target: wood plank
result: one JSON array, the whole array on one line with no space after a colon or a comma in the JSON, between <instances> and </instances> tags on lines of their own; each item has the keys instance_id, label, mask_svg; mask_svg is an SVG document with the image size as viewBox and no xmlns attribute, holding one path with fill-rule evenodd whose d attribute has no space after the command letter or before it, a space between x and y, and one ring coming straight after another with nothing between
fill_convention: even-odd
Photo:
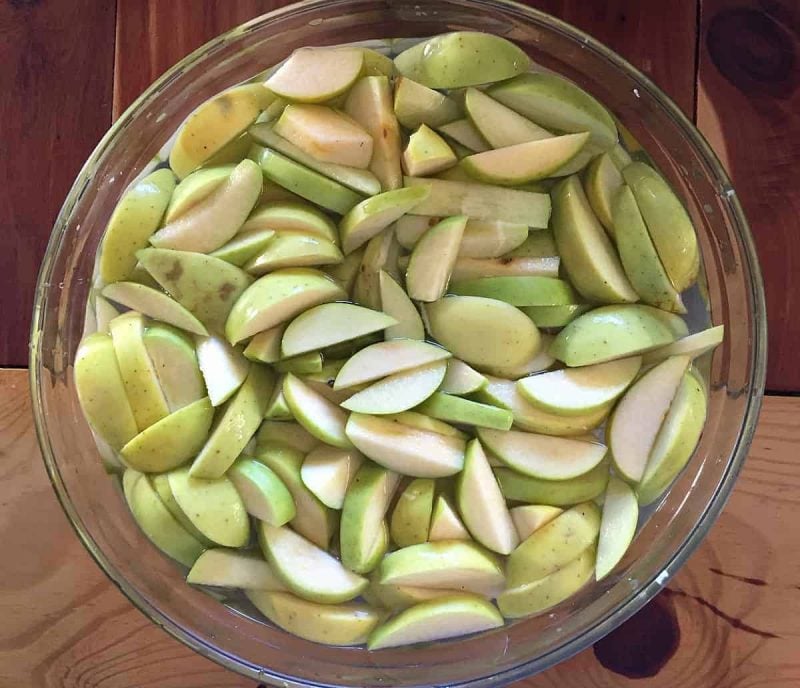
<instances>
[{"instance_id":1,"label":"wood plank","mask_svg":"<svg viewBox=\"0 0 800 688\"><path fill-rule=\"evenodd\" d=\"M20 0L0 3L0 120L0 211L3 227L2 250L0 254L0 311L4 318L0 334L0 365L27 365L29 329L35 283L39 266L58 210L84 160L110 124L114 27L114 3L91 0L55 0L48 2Z\"/></svg>"},{"instance_id":2,"label":"wood plank","mask_svg":"<svg viewBox=\"0 0 800 688\"><path fill-rule=\"evenodd\" d=\"M767 388L778 391L800 391L800 371L795 360L800 338L800 320L795 316L800 304L800 292L796 278L800 271L800 189L796 169L800 154L800 7L791 0L702 0L702 10L697 123L728 169L751 226L756 242L765 283L770 331Z\"/></svg>"},{"instance_id":3,"label":"wood plank","mask_svg":"<svg viewBox=\"0 0 800 688\"><path fill-rule=\"evenodd\" d=\"M800 436L800 398L767 397L755 442L733 497L706 541L661 596L604 643L543 674L516 684L520 688L621 688L643 684L622 675L655 673L647 688L706 687L744 688L759 685L786 688L800 684L800 619L794 610L800 602L797 574L800 561L793 524L800 504L800 464L795 459ZM4 545L3 571L0 584L0 685L21 688L223 688L254 688L255 684L224 670L187 649L143 617L100 572L71 531L48 482L34 439L26 371L0 371L0 540ZM638 659L632 666L625 666L629 657Z\"/></svg>"}]
</instances>

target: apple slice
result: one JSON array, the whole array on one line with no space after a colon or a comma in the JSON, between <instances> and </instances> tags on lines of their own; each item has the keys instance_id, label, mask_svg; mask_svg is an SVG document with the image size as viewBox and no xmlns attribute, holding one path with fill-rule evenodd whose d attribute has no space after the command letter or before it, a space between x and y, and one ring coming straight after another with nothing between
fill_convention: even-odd
<instances>
[{"instance_id":1,"label":"apple slice","mask_svg":"<svg viewBox=\"0 0 800 688\"><path fill-rule=\"evenodd\" d=\"M409 483L400 495L393 509L390 525L391 538L398 547L404 547L427 542L433 508L435 485L435 480L428 478L417 478Z\"/></svg>"},{"instance_id":2,"label":"apple slice","mask_svg":"<svg viewBox=\"0 0 800 688\"><path fill-rule=\"evenodd\" d=\"M250 274L257 276L283 268L309 267L335 264L342 261L342 254L335 244L312 234L306 234L294 232L278 232L261 253L253 257L244 265L244 269Z\"/></svg>"},{"instance_id":3,"label":"apple slice","mask_svg":"<svg viewBox=\"0 0 800 688\"><path fill-rule=\"evenodd\" d=\"M185 530L202 544L208 547L213 546L213 543L200 532L184 512L176 500L172 492L169 482L169 473L162 473L160 474L150 474L146 479L150 481L153 488L170 513Z\"/></svg>"},{"instance_id":4,"label":"apple slice","mask_svg":"<svg viewBox=\"0 0 800 688\"><path fill-rule=\"evenodd\" d=\"M417 243L411 255L406 273L406 286L409 297L415 300L426 302L436 301L444 295L457 257L462 237L468 218L462 215L447 218L428 230Z\"/></svg>"},{"instance_id":5,"label":"apple slice","mask_svg":"<svg viewBox=\"0 0 800 688\"><path fill-rule=\"evenodd\" d=\"M448 362L447 372L440 388L440 392L447 394L460 395L467 395L478 391L487 384L486 378L468 365L459 359L451 358Z\"/></svg>"},{"instance_id":6,"label":"apple slice","mask_svg":"<svg viewBox=\"0 0 800 688\"><path fill-rule=\"evenodd\" d=\"M294 319L285 330L282 340L282 352L284 356L293 356L310 351L316 350L381 330L398 323L397 321L383 313L348 303L328 303L311 308Z\"/></svg>"},{"instance_id":7,"label":"apple slice","mask_svg":"<svg viewBox=\"0 0 800 688\"><path fill-rule=\"evenodd\" d=\"M243 503L236 489L227 477L200 480L191 476L188 468L179 468L169 473L169 484L176 501L195 527L207 538L217 544L230 547L242 547L250 540L250 523Z\"/></svg>"},{"instance_id":8,"label":"apple slice","mask_svg":"<svg viewBox=\"0 0 800 688\"><path fill-rule=\"evenodd\" d=\"M345 424L347 420L347 414L320 394L314 391L293 374L288 374L284 380L283 389L284 395L295 418L308 432L323 442L342 449L350 449L353 445L345 433Z\"/></svg>"},{"instance_id":9,"label":"apple slice","mask_svg":"<svg viewBox=\"0 0 800 688\"><path fill-rule=\"evenodd\" d=\"M363 595L366 600L375 607L381 607L391 610L399 611L428 600L459 595L458 590L430 589L412 586L382 585L373 577L372 582Z\"/></svg>"},{"instance_id":10,"label":"apple slice","mask_svg":"<svg viewBox=\"0 0 800 688\"><path fill-rule=\"evenodd\" d=\"M232 238L244 223L259 197L263 181L263 176L260 168L253 160L245 159L236 166L226 181L205 198L177 219L160 229L150 237L149 241L154 247L208 253L221 247Z\"/></svg>"},{"instance_id":11,"label":"apple slice","mask_svg":"<svg viewBox=\"0 0 800 688\"><path fill-rule=\"evenodd\" d=\"M448 424L418 412L412 411L400 412L402 413L388 415L383 417L407 426L436 433L451 437L459 438L463 440L467 439L467 434Z\"/></svg>"},{"instance_id":12,"label":"apple slice","mask_svg":"<svg viewBox=\"0 0 800 688\"><path fill-rule=\"evenodd\" d=\"M467 222L458 254L460 257L475 258L495 258L503 256L521 245L529 235L527 225L513 224L472 219Z\"/></svg>"},{"instance_id":13,"label":"apple slice","mask_svg":"<svg viewBox=\"0 0 800 688\"><path fill-rule=\"evenodd\" d=\"M400 476L368 461L360 467L347 491L342 510L339 539L342 564L355 573L368 573L379 563L381 556L373 557L373 551L385 525L384 520Z\"/></svg>"},{"instance_id":14,"label":"apple slice","mask_svg":"<svg viewBox=\"0 0 800 688\"><path fill-rule=\"evenodd\" d=\"M74 370L74 380L81 408L92 430L113 448L117 452L138 434L137 421L128 397L112 339L108 334L96 333L87 336L80 343L75 357Z\"/></svg>"},{"instance_id":15,"label":"apple slice","mask_svg":"<svg viewBox=\"0 0 800 688\"><path fill-rule=\"evenodd\" d=\"M353 300L361 305L377 310L381 307L380 299L379 276L380 271L385 271L397 281L401 279L398 263L400 247L394 235L393 227L388 227L370 240L366 245L358 273L352 288Z\"/></svg>"},{"instance_id":16,"label":"apple slice","mask_svg":"<svg viewBox=\"0 0 800 688\"><path fill-rule=\"evenodd\" d=\"M275 98L273 93L260 84L247 84L233 88L205 101L191 113L179 129L170 153L169 162L171 168L179 178L183 178L208 161L225 146L239 136Z\"/></svg>"},{"instance_id":17,"label":"apple slice","mask_svg":"<svg viewBox=\"0 0 800 688\"><path fill-rule=\"evenodd\" d=\"M504 379L515 380L529 376L534 373L539 373L552 367L555 362L555 358L551 356L548 349L553 339L553 335L541 334L541 349L521 364L512 366L480 366L481 370L484 374L490 374Z\"/></svg>"},{"instance_id":18,"label":"apple slice","mask_svg":"<svg viewBox=\"0 0 800 688\"><path fill-rule=\"evenodd\" d=\"M401 286L385 271L379 271L379 284L381 308L385 314L395 320L396 324L386 328L384 334L385 340L402 339L424 340L425 336L423 323L416 308Z\"/></svg>"},{"instance_id":19,"label":"apple slice","mask_svg":"<svg viewBox=\"0 0 800 688\"><path fill-rule=\"evenodd\" d=\"M574 303L579 299L568 282L554 278L537 276L513 276L511 277L489 277L467 280L461 280L453 282L448 289L450 293L469 296L478 296L500 300L515 306L561 305Z\"/></svg>"},{"instance_id":20,"label":"apple slice","mask_svg":"<svg viewBox=\"0 0 800 688\"><path fill-rule=\"evenodd\" d=\"M328 216L316 207L304 202L294 201L280 201L267 203L259 206L252 212L240 232L250 232L258 230L271 229L277 232L296 232L304 234L311 234L334 244L338 244L338 234L335 225Z\"/></svg>"},{"instance_id":21,"label":"apple slice","mask_svg":"<svg viewBox=\"0 0 800 688\"><path fill-rule=\"evenodd\" d=\"M635 534L638 520L639 510L636 496L632 488L626 483L618 478L612 476L607 487L604 500L597 550L595 570L595 576L598 581L606 577L619 563L627 550Z\"/></svg>"},{"instance_id":22,"label":"apple slice","mask_svg":"<svg viewBox=\"0 0 800 688\"><path fill-rule=\"evenodd\" d=\"M247 377L225 408L215 424L210 436L194 460L190 471L193 478L215 479L223 475L242 451L256 431L264 415L275 381L274 375L268 368L251 362Z\"/></svg>"},{"instance_id":23,"label":"apple slice","mask_svg":"<svg viewBox=\"0 0 800 688\"><path fill-rule=\"evenodd\" d=\"M289 373L293 373L297 375L308 375L321 372L323 365L323 358L320 352L317 351L313 352L308 352L291 357L282 359L274 364L275 371Z\"/></svg>"},{"instance_id":24,"label":"apple slice","mask_svg":"<svg viewBox=\"0 0 800 688\"><path fill-rule=\"evenodd\" d=\"M583 183L587 198L595 214L611 237L615 235L614 225L612 215L612 203L615 195L624 183L622 176L608 153L605 153L596 157L587 168Z\"/></svg>"},{"instance_id":25,"label":"apple slice","mask_svg":"<svg viewBox=\"0 0 800 688\"><path fill-rule=\"evenodd\" d=\"M471 536L455 509L449 498L446 494L439 494L436 499L431 518L428 538L429 542L446 541L471 541Z\"/></svg>"},{"instance_id":26,"label":"apple slice","mask_svg":"<svg viewBox=\"0 0 800 688\"><path fill-rule=\"evenodd\" d=\"M565 415L584 415L610 403L617 399L633 381L641 367L641 356L633 357L577 368L559 370L541 374L519 380L517 384L520 392L527 400L549 412Z\"/></svg>"},{"instance_id":27,"label":"apple slice","mask_svg":"<svg viewBox=\"0 0 800 688\"><path fill-rule=\"evenodd\" d=\"M230 165L236 165L246 158L253 143L252 139L245 130L240 135L236 137L223 146L214 154L205 161L204 167L212 167ZM282 100L274 96L274 94L268 93L266 98L271 101L264 110L259 117L265 116L274 109L285 105Z\"/></svg>"},{"instance_id":28,"label":"apple slice","mask_svg":"<svg viewBox=\"0 0 800 688\"><path fill-rule=\"evenodd\" d=\"M364 62L364 55L362 49L351 47L339 47L335 48L297 48L290 56L265 82L267 89L290 101L314 103L322 102L336 97L351 87L361 73Z\"/></svg>"},{"instance_id":29,"label":"apple slice","mask_svg":"<svg viewBox=\"0 0 800 688\"><path fill-rule=\"evenodd\" d=\"M109 332L108 323L120 314L119 310L99 293L95 293L94 298L94 310L96 331L101 333L108 334Z\"/></svg>"},{"instance_id":30,"label":"apple slice","mask_svg":"<svg viewBox=\"0 0 800 688\"><path fill-rule=\"evenodd\" d=\"M722 342L724 335L724 325L719 325L681 338L674 342L662 347L645 353L642 358L643 365L653 364L675 355L688 355L693 359L701 356L713 349Z\"/></svg>"},{"instance_id":31,"label":"apple slice","mask_svg":"<svg viewBox=\"0 0 800 688\"><path fill-rule=\"evenodd\" d=\"M566 480L580 476L590 471L602 461L607 451L606 446L598 442L589 442L571 438L559 437L516 431L501 431L483 428L479 428L477 432L480 439L490 451L511 468L525 475L546 480Z\"/></svg>"},{"instance_id":32,"label":"apple slice","mask_svg":"<svg viewBox=\"0 0 800 688\"><path fill-rule=\"evenodd\" d=\"M497 149L526 142L552 138L553 134L522 116L516 112L490 97L484 92L475 88L468 88L465 94L464 107L471 121L491 147Z\"/></svg>"},{"instance_id":33,"label":"apple slice","mask_svg":"<svg viewBox=\"0 0 800 688\"><path fill-rule=\"evenodd\" d=\"M271 328L295 317L312 306L345 298L346 296L336 282L322 272L308 268L294 268L277 270L259 279L244 291L231 310L225 326L225 333L231 343L235 344L250 336Z\"/></svg>"},{"instance_id":34,"label":"apple slice","mask_svg":"<svg viewBox=\"0 0 800 688\"><path fill-rule=\"evenodd\" d=\"M397 220L395 224L395 232L397 239L401 246L409 251L413 249L421 237L426 233L428 229L438 224L439 218L407 214Z\"/></svg>"},{"instance_id":35,"label":"apple slice","mask_svg":"<svg viewBox=\"0 0 800 688\"><path fill-rule=\"evenodd\" d=\"M433 394L440 385L446 372L446 361L439 360L405 371L397 373L377 382L350 397L340 405L344 408L354 412L379 415L399 413L419 405Z\"/></svg>"},{"instance_id":36,"label":"apple slice","mask_svg":"<svg viewBox=\"0 0 800 688\"><path fill-rule=\"evenodd\" d=\"M282 375L278 379L271 396L266 406L264 418L271 420L285 420L287 421L294 420L292 413L288 406L283 395L282 386L284 377Z\"/></svg>"},{"instance_id":37,"label":"apple slice","mask_svg":"<svg viewBox=\"0 0 800 688\"><path fill-rule=\"evenodd\" d=\"M533 320L537 327L550 329L561 328L567 325L580 315L590 309L590 305L578 304L572 304L568 305L548 306L539 306L523 307L521 310Z\"/></svg>"},{"instance_id":38,"label":"apple slice","mask_svg":"<svg viewBox=\"0 0 800 688\"><path fill-rule=\"evenodd\" d=\"M117 282L105 287L102 292L105 297L123 306L139 312L148 317L174 326L192 333L202 335L208 335L207 330L200 321L185 308L176 301L165 294L150 287L133 282Z\"/></svg>"},{"instance_id":39,"label":"apple slice","mask_svg":"<svg viewBox=\"0 0 800 688\"><path fill-rule=\"evenodd\" d=\"M588 472L576 478L558 481L545 480L524 475L511 469L502 467L494 468L494 472L504 496L508 500L534 504L539 504L562 507L568 507L579 502L594 499L602 495L607 485L609 477L609 461L604 461Z\"/></svg>"},{"instance_id":40,"label":"apple slice","mask_svg":"<svg viewBox=\"0 0 800 688\"><path fill-rule=\"evenodd\" d=\"M194 315L210 330L222 330L234 303L252 282L252 278L239 268L217 258L193 252L149 248L138 251L137 256L144 267L173 298Z\"/></svg>"},{"instance_id":41,"label":"apple slice","mask_svg":"<svg viewBox=\"0 0 800 688\"><path fill-rule=\"evenodd\" d=\"M472 401L448 394L436 392L416 408L417 411L437 419L465 425L503 430L509 430L513 422L513 416L510 411L493 406Z\"/></svg>"},{"instance_id":42,"label":"apple slice","mask_svg":"<svg viewBox=\"0 0 800 688\"><path fill-rule=\"evenodd\" d=\"M232 164L213 167L206 167L191 173L178 183L173 192L163 219L164 224L170 224L206 198L226 181L236 166Z\"/></svg>"},{"instance_id":43,"label":"apple slice","mask_svg":"<svg viewBox=\"0 0 800 688\"><path fill-rule=\"evenodd\" d=\"M297 436L297 426L292 433L293 423L272 423L274 430L264 433L257 449L255 458L273 470L291 493L296 509L296 514L290 524L295 531L322 549L327 549L337 525L336 513L325 506L304 484L301 475L307 444L300 449L288 445L289 441L298 446L304 438ZM271 422L265 421L263 428ZM317 444L317 439L311 438Z\"/></svg>"},{"instance_id":44,"label":"apple slice","mask_svg":"<svg viewBox=\"0 0 800 688\"><path fill-rule=\"evenodd\" d=\"M275 235L275 231L271 229L257 229L250 231L240 230L238 234L225 244L210 254L215 257L240 267L265 250Z\"/></svg>"},{"instance_id":45,"label":"apple slice","mask_svg":"<svg viewBox=\"0 0 800 688\"><path fill-rule=\"evenodd\" d=\"M503 591L496 600L502 615L509 619L525 617L545 611L574 595L591 579L595 564L595 551L590 546L570 562L551 574L539 579Z\"/></svg>"},{"instance_id":46,"label":"apple slice","mask_svg":"<svg viewBox=\"0 0 800 688\"><path fill-rule=\"evenodd\" d=\"M125 193L112 214L102 240L98 267L100 276L104 284L131 279L137 261L136 253L147 246L151 235L156 231L175 187L175 177L169 169L159 169L133 184Z\"/></svg>"},{"instance_id":47,"label":"apple slice","mask_svg":"<svg viewBox=\"0 0 800 688\"><path fill-rule=\"evenodd\" d=\"M636 490L640 504L647 505L656 500L690 459L697 445L705 423L707 408L706 394L702 382L690 369L683 377L667 414L658 432L641 481Z\"/></svg>"},{"instance_id":48,"label":"apple slice","mask_svg":"<svg viewBox=\"0 0 800 688\"><path fill-rule=\"evenodd\" d=\"M292 495L277 475L266 465L254 459L244 457L238 459L231 467L227 474L239 493L247 512L260 520L275 526L282 526L294 518L297 513Z\"/></svg>"},{"instance_id":49,"label":"apple slice","mask_svg":"<svg viewBox=\"0 0 800 688\"><path fill-rule=\"evenodd\" d=\"M267 363L276 363L281 357L281 341L288 322L286 322L254 335L243 351L244 357L252 361Z\"/></svg>"},{"instance_id":50,"label":"apple slice","mask_svg":"<svg viewBox=\"0 0 800 688\"><path fill-rule=\"evenodd\" d=\"M460 31L438 35L412 46L395 57L395 66L400 74L431 88L453 89L505 80L527 71L530 65L530 57L515 44L499 36L481 32Z\"/></svg>"},{"instance_id":51,"label":"apple slice","mask_svg":"<svg viewBox=\"0 0 800 688\"><path fill-rule=\"evenodd\" d=\"M453 166L458 162L456 155L444 139L438 134L423 123L410 137L406 148L403 153L403 169L406 174L414 176L423 176L435 174Z\"/></svg>"},{"instance_id":52,"label":"apple slice","mask_svg":"<svg viewBox=\"0 0 800 688\"><path fill-rule=\"evenodd\" d=\"M471 365L485 365L510 366L520 364L537 353L540 345L540 335L532 321L515 307L498 300L468 296L453 296L425 305L425 311L430 324L429 330L431 335L458 358ZM480 336L464 336L469 332L482 334Z\"/></svg>"},{"instance_id":53,"label":"apple slice","mask_svg":"<svg viewBox=\"0 0 800 688\"><path fill-rule=\"evenodd\" d=\"M355 449L344 450L326 446L319 446L310 452L304 459L301 470L301 478L306 487L324 504L333 509L341 509L344 503L347 490L358 470L364 461L364 457Z\"/></svg>"},{"instance_id":54,"label":"apple slice","mask_svg":"<svg viewBox=\"0 0 800 688\"><path fill-rule=\"evenodd\" d=\"M365 246L342 258L340 263L324 267L322 270L332 277L342 288L346 293L351 293L355 283L359 276L363 257L367 246Z\"/></svg>"},{"instance_id":55,"label":"apple slice","mask_svg":"<svg viewBox=\"0 0 800 688\"><path fill-rule=\"evenodd\" d=\"M160 387L164 394L169 410L174 412L206 396L206 390L195 349L191 342L182 332L167 325L152 324L146 329L143 338L145 348L155 370Z\"/></svg>"},{"instance_id":56,"label":"apple slice","mask_svg":"<svg viewBox=\"0 0 800 688\"><path fill-rule=\"evenodd\" d=\"M452 140L466 148L469 152L467 156L462 156L465 158L476 152L483 152L488 151L492 148L486 141L479 131L469 119L463 118L442 125L437 129ZM466 171L465 167L459 166L462 170Z\"/></svg>"},{"instance_id":57,"label":"apple slice","mask_svg":"<svg viewBox=\"0 0 800 688\"><path fill-rule=\"evenodd\" d=\"M346 569L337 559L286 527L276 527L261 521L258 525L259 541L266 558L275 572L290 590L304 599L325 604L334 604L352 599L360 594L368 584L368 580Z\"/></svg>"},{"instance_id":58,"label":"apple slice","mask_svg":"<svg viewBox=\"0 0 800 688\"><path fill-rule=\"evenodd\" d=\"M464 468L457 478L456 495L459 510L469 531L478 542L491 550L504 555L510 554L519 542L514 526L503 496L490 467L480 442L476 439L469 442L466 450Z\"/></svg>"},{"instance_id":59,"label":"apple slice","mask_svg":"<svg viewBox=\"0 0 800 688\"><path fill-rule=\"evenodd\" d=\"M353 355L338 372L333 389L342 389L377 380L388 376L407 371L435 362L450 358L449 352L437 346L424 342L413 340L399 340L372 344Z\"/></svg>"},{"instance_id":60,"label":"apple slice","mask_svg":"<svg viewBox=\"0 0 800 688\"><path fill-rule=\"evenodd\" d=\"M394 92L394 111L400 124L410 130L414 130L423 124L435 128L458 119L460 115L460 110L457 103L451 98L412 80L404 76L396 77Z\"/></svg>"},{"instance_id":61,"label":"apple slice","mask_svg":"<svg viewBox=\"0 0 800 688\"><path fill-rule=\"evenodd\" d=\"M259 428L255 438L258 448L266 443L282 445L300 452L304 455L319 445L319 441L296 422L282 422L264 421Z\"/></svg>"},{"instance_id":62,"label":"apple slice","mask_svg":"<svg viewBox=\"0 0 800 688\"><path fill-rule=\"evenodd\" d=\"M547 258L558 255L558 251L552 231L548 229L543 229L529 232L525 240L516 248L508 253L508 257L541 258Z\"/></svg>"},{"instance_id":63,"label":"apple slice","mask_svg":"<svg viewBox=\"0 0 800 688\"><path fill-rule=\"evenodd\" d=\"M554 506L537 504L529 504L515 507L510 510L510 514L520 540L525 540L533 533L553 520L564 511L563 509Z\"/></svg>"},{"instance_id":64,"label":"apple slice","mask_svg":"<svg viewBox=\"0 0 800 688\"><path fill-rule=\"evenodd\" d=\"M268 563L260 555L253 552L245 552L224 548L215 548L204 551L192 567L187 576L187 582L193 584L263 591L285 591L286 587L275 575Z\"/></svg>"},{"instance_id":65,"label":"apple slice","mask_svg":"<svg viewBox=\"0 0 800 688\"><path fill-rule=\"evenodd\" d=\"M626 393L618 403L606 432L615 467L619 475L629 481L638 482L642 479L650 454L663 421L677 392L685 372L690 364L690 358L686 355L670 357L644 374Z\"/></svg>"},{"instance_id":66,"label":"apple slice","mask_svg":"<svg viewBox=\"0 0 800 688\"><path fill-rule=\"evenodd\" d=\"M208 436L213 417L213 408L207 397L188 405L170 414L143 430L122 447L120 452L127 465L143 472L161 472L170 470L193 458L203 446Z\"/></svg>"},{"instance_id":67,"label":"apple slice","mask_svg":"<svg viewBox=\"0 0 800 688\"><path fill-rule=\"evenodd\" d=\"M414 207L414 214L418 215L442 217L458 215L466 215L471 218L520 224L533 228L546 228L550 217L550 197L546 194L501 188L484 184L425 178L405 177L404 182L407 187L426 186L430 188L429 197Z\"/></svg>"},{"instance_id":68,"label":"apple slice","mask_svg":"<svg viewBox=\"0 0 800 688\"><path fill-rule=\"evenodd\" d=\"M458 473L463 467L465 443L463 439L414 428L384 418L356 413L352 413L347 422L346 429L347 437L360 451L377 463L396 472L415 477L442 477Z\"/></svg>"},{"instance_id":69,"label":"apple slice","mask_svg":"<svg viewBox=\"0 0 800 688\"><path fill-rule=\"evenodd\" d=\"M661 320L643 306L632 304L607 306L594 309L576 318L558 334L549 349L551 354L569 366L581 366L600 363L645 352L673 342L676 336Z\"/></svg>"},{"instance_id":70,"label":"apple slice","mask_svg":"<svg viewBox=\"0 0 800 688\"><path fill-rule=\"evenodd\" d=\"M555 278L559 275L560 260L559 256L543 257L503 257L492 259L475 258L459 256L456 260L452 270L452 280L459 281L495 277L536 276Z\"/></svg>"},{"instance_id":71,"label":"apple slice","mask_svg":"<svg viewBox=\"0 0 800 688\"><path fill-rule=\"evenodd\" d=\"M240 387L246 378L250 367L240 350L231 346L223 338L216 335L197 339L197 358L210 399L213 406L219 406L230 398Z\"/></svg>"}]
</instances>

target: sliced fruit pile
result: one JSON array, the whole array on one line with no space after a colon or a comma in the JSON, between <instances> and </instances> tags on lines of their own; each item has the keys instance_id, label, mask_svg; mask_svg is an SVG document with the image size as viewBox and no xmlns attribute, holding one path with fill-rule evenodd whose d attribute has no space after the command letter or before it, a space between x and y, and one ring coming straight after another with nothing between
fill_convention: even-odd
<instances>
[{"instance_id":1,"label":"sliced fruit pile","mask_svg":"<svg viewBox=\"0 0 800 688\"><path fill-rule=\"evenodd\" d=\"M191 584L239 588L276 625L312 641L377 649L473 633L546 610L616 569L636 532L640 506L657 500L693 454L705 422L707 393L693 360L720 344L722 327L689 334L681 294L695 282L701 265L694 228L682 204L663 178L645 162L633 161L619 142L616 121L595 98L554 73L530 72L528 56L503 38L477 33L452 33L421 42L392 59L360 47L298 49L264 82L235 87L199 106L178 131L168 163L132 185L112 215L102 243L92 304L96 327L81 342L73 368L79 399L110 471L121 473L125 497L140 528L158 548L188 568Z\"/></svg>"}]
</instances>

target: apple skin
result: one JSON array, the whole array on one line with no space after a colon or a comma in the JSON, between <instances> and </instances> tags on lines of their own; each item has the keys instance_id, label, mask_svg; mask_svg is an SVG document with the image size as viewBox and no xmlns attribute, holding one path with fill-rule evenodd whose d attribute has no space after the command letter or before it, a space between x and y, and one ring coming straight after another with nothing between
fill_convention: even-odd
<instances>
[{"instance_id":1,"label":"apple skin","mask_svg":"<svg viewBox=\"0 0 800 688\"><path fill-rule=\"evenodd\" d=\"M390 529L392 539L397 546L402 547L418 544L427 541L433 507L435 487L435 480L427 478L417 478L409 483L400 495L392 513Z\"/></svg>"}]
</instances>

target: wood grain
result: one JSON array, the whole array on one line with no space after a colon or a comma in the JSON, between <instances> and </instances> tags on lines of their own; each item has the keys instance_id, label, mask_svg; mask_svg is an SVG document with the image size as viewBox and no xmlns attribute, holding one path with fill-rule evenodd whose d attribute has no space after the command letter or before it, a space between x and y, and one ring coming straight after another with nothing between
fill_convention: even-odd
<instances>
[{"instance_id":1,"label":"wood grain","mask_svg":"<svg viewBox=\"0 0 800 688\"><path fill-rule=\"evenodd\" d=\"M111 93L114 37L114 3L93 0L49 1L14 0L0 3L0 133L0 248L0 312L3 316L0 331L0 365L28 365L27 346L34 289L39 265L58 211L80 167L111 122Z\"/></svg>"},{"instance_id":2,"label":"wood grain","mask_svg":"<svg viewBox=\"0 0 800 688\"><path fill-rule=\"evenodd\" d=\"M539 676L517 683L518 688L621 688L645 685L649 688L747 688L768 685L772 688L788 688L800 685L800 617L795 613L800 603L800 555L793 526L800 503L800 464L795 459L800 436L800 398L767 397L753 448L729 505L703 545L663 593L637 616L640 625L628 630L632 657L662 652L663 667L646 682L631 679L601 664L598 655L608 664L608 655L598 646ZM4 546L0 582L0 686L20 688L253 688L256 684L220 668L181 645L135 610L92 562L69 527L45 475L33 433L26 371L0 371L0 540ZM673 656L663 632L674 621L678 635Z\"/></svg>"},{"instance_id":3,"label":"wood grain","mask_svg":"<svg viewBox=\"0 0 800 688\"><path fill-rule=\"evenodd\" d=\"M800 5L792 0L703 0L699 65L697 123L728 169L755 236L765 282L770 330L767 388L775 391L800 390L800 370L795 361L800 335L800 321L795 315L800 305L797 277L800 272L800 188L795 170L800 156Z\"/></svg>"}]
</instances>

